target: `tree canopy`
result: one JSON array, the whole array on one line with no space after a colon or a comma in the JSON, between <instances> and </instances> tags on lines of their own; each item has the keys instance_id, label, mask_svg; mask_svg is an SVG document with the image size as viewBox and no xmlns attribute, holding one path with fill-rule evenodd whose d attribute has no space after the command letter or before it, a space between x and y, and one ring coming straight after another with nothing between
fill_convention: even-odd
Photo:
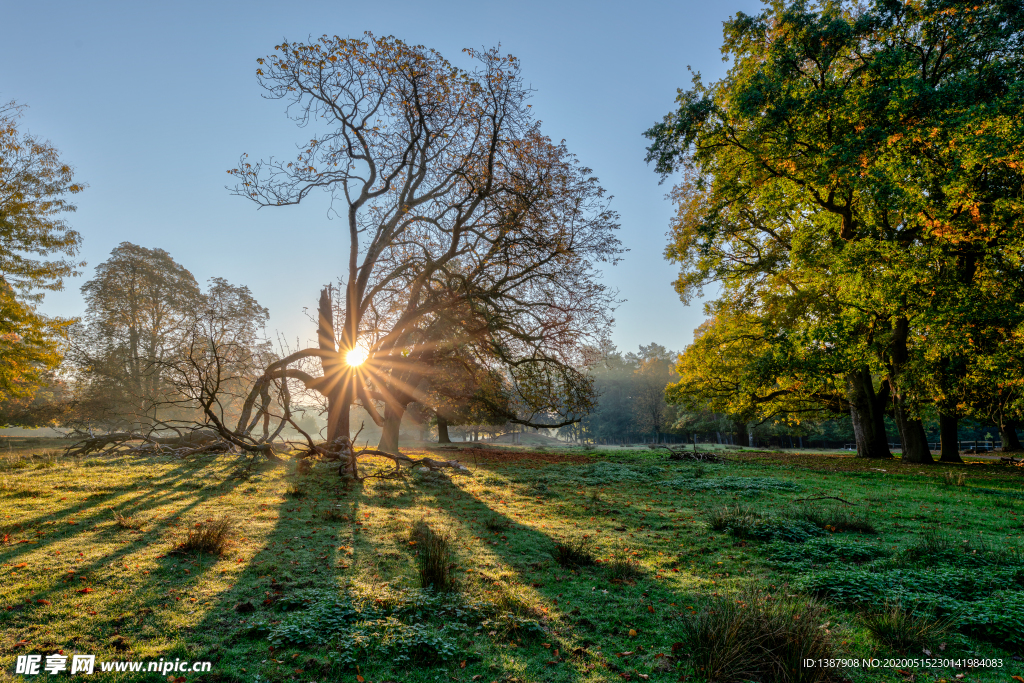
<instances>
[{"instance_id":1,"label":"tree canopy","mask_svg":"<svg viewBox=\"0 0 1024 683\"><path fill-rule=\"evenodd\" d=\"M878 0L865 6L834 2L772 2L759 16L740 14L725 24L723 52L733 64L726 79L707 85L696 75L692 89L679 92L679 108L649 130L648 159L663 176L679 170L682 178L672 195L679 209L666 255L682 265L676 288L686 301L710 285L717 289L708 330L684 353L677 392L696 392L760 419L783 413L795 419L809 411L851 411L861 456L888 457L883 421L887 413L897 421L906 460L931 461L920 418L931 410L952 425L987 401L971 393L978 385L979 337L1019 338L1022 228L1021 162L1024 134L1018 115L1024 94L1022 71L1024 14L1018 2L898 2ZM988 395L1009 396L1019 379L990 374ZM957 459L955 443L944 444L943 458ZM1007 415L1020 416L1019 400Z\"/></svg>"}]
</instances>

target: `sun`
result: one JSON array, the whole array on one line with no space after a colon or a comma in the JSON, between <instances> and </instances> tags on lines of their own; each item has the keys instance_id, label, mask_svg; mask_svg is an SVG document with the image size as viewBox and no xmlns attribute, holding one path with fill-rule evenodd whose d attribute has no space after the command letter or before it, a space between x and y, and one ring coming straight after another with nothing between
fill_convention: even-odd
<instances>
[{"instance_id":1,"label":"sun","mask_svg":"<svg viewBox=\"0 0 1024 683\"><path fill-rule=\"evenodd\" d=\"M364 347L357 346L347 351L345 358L347 364L354 367L362 364L367 360L369 353Z\"/></svg>"}]
</instances>

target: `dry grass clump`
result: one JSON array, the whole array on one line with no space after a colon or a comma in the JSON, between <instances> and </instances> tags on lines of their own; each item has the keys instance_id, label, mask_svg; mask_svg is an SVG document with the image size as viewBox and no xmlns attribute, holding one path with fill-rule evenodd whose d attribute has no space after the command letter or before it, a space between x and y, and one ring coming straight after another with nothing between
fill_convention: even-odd
<instances>
[{"instance_id":1,"label":"dry grass clump","mask_svg":"<svg viewBox=\"0 0 1024 683\"><path fill-rule=\"evenodd\" d=\"M948 622L916 614L906 609L899 603L891 603L887 602L880 611L862 615L862 621L876 640L899 651L917 650L947 635L950 629Z\"/></svg>"},{"instance_id":2,"label":"dry grass clump","mask_svg":"<svg viewBox=\"0 0 1024 683\"><path fill-rule=\"evenodd\" d=\"M639 562L625 551L617 551L613 556L611 560L605 563L605 570L610 582L632 582L639 578L642 574L642 569Z\"/></svg>"},{"instance_id":3,"label":"dry grass clump","mask_svg":"<svg viewBox=\"0 0 1024 683\"><path fill-rule=\"evenodd\" d=\"M573 569L595 565L595 558L591 548L590 539L583 537L577 537L564 540L555 540L553 557L560 566L567 569Z\"/></svg>"},{"instance_id":4,"label":"dry grass clump","mask_svg":"<svg viewBox=\"0 0 1024 683\"><path fill-rule=\"evenodd\" d=\"M746 529L754 526L762 521L762 515L756 511L738 505L734 507L724 506L712 509L706 512L705 518L711 528L716 531L724 531L732 529Z\"/></svg>"},{"instance_id":5,"label":"dry grass clump","mask_svg":"<svg viewBox=\"0 0 1024 683\"><path fill-rule=\"evenodd\" d=\"M866 511L854 511L849 506L841 505L827 505L823 507L817 507L806 504L794 517L810 522L821 529L832 531L844 531L871 534L876 534L877 530Z\"/></svg>"},{"instance_id":6,"label":"dry grass clump","mask_svg":"<svg viewBox=\"0 0 1024 683\"><path fill-rule=\"evenodd\" d=\"M458 590L458 586L454 571L456 567L450 535L437 533L423 518L414 523L410 533L410 540L414 543L417 550L417 564L421 587L443 592L454 592Z\"/></svg>"},{"instance_id":7,"label":"dry grass clump","mask_svg":"<svg viewBox=\"0 0 1024 683\"><path fill-rule=\"evenodd\" d=\"M334 522L347 521L349 518L341 506L331 506L319 511L318 516L325 521L330 522Z\"/></svg>"},{"instance_id":8,"label":"dry grass clump","mask_svg":"<svg viewBox=\"0 0 1024 683\"><path fill-rule=\"evenodd\" d=\"M118 527L125 529L139 531L143 529L144 523L136 517L128 515L124 515L115 510L113 512L113 516Z\"/></svg>"},{"instance_id":9,"label":"dry grass clump","mask_svg":"<svg viewBox=\"0 0 1024 683\"><path fill-rule=\"evenodd\" d=\"M839 655L826 618L826 607L816 602L798 602L748 590L736 597L720 598L704 604L683 621L679 635L684 651L689 652L689 663L697 677L704 680L724 683L751 680L785 683L823 683L841 679L840 672L834 668L802 666L805 659L835 659Z\"/></svg>"},{"instance_id":10,"label":"dry grass clump","mask_svg":"<svg viewBox=\"0 0 1024 683\"><path fill-rule=\"evenodd\" d=\"M235 525L234 520L226 515L215 519L211 518L197 523L187 530L184 540L173 551L185 554L202 554L223 555L229 545Z\"/></svg>"},{"instance_id":11,"label":"dry grass clump","mask_svg":"<svg viewBox=\"0 0 1024 683\"><path fill-rule=\"evenodd\" d=\"M943 472L943 480L945 485L961 487L966 486L966 472L957 472L953 470L947 470Z\"/></svg>"},{"instance_id":12,"label":"dry grass clump","mask_svg":"<svg viewBox=\"0 0 1024 683\"><path fill-rule=\"evenodd\" d=\"M497 515L488 516L484 521L484 526L489 531L496 532L505 530L510 527L510 523L507 518Z\"/></svg>"}]
</instances>

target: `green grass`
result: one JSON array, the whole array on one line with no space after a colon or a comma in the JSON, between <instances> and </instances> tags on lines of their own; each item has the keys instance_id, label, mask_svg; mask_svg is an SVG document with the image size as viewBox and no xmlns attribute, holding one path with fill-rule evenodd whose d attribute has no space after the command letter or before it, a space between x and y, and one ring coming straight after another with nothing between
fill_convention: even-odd
<instances>
[{"instance_id":1,"label":"green grass","mask_svg":"<svg viewBox=\"0 0 1024 683\"><path fill-rule=\"evenodd\" d=\"M521 460L477 454L473 476L417 476L345 486L327 464L301 476L293 465L244 467L235 455L201 456L185 460L113 458L68 459L40 450L0 453L0 679L12 678L18 654L90 653L102 660L209 659L214 670L188 681L352 681L417 683L437 680L529 682L702 680L692 666L714 655L678 645L715 626L714 604L734 605L752 590L790 606L758 616L786 641L818 630L783 629L779 614L810 614L827 630L835 651L850 657L924 656L890 644L915 641L871 634L901 627L869 621L898 600L910 625L932 613L950 625L940 656L1002 658L1001 670L905 669L923 680L1005 681L1024 674L1015 633L1024 633L1024 572L1021 560L1021 471L992 463L935 467L860 461L849 456L725 452L726 464L695 467L646 450L604 449L586 454L549 448L535 461L527 448L508 447ZM174 552L197 526L231 519L230 532L214 552ZM419 520L449 542L449 552L423 558L413 529ZM908 680L894 670L849 669L843 674L855 682ZM430 571L450 571L449 592L424 589L421 570L448 557ZM570 559L556 544L584 542L593 564ZM167 681L157 674L96 674L96 680ZM963 485L948 485L945 471L968 471ZM853 504L799 500L836 495Z\"/></svg>"}]
</instances>

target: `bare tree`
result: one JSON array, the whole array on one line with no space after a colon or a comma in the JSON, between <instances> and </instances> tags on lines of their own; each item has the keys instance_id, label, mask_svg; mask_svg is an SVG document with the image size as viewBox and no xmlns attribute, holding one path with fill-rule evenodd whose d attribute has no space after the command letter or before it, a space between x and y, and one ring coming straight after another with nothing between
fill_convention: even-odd
<instances>
[{"instance_id":1,"label":"bare tree","mask_svg":"<svg viewBox=\"0 0 1024 683\"><path fill-rule=\"evenodd\" d=\"M232 172L239 181L234 191L264 207L297 204L315 189L328 190L348 235L347 263L337 302L330 286L321 291L317 347L294 352L271 366L253 391L260 391L266 383L288 378L327 398L328 422L326 453L347 459L349 474L356 475L350 438L349 407L359 401L377 424L395 423L429 376L440 341L454 338L475 346L535 415L513 418L528 423L539 414L546 424L577 420L590 406L592 394L581 343L606 334L614 296L598 280L597 263L615 261L622 248L613 232L617 226L596 179L561 145L546 139L531 114L517 59L495 51L466 51L478 65L471 72L456 68L432 50L368 34L364 40L325 37L309 44L283 42L272 56L259 60L258 78L271 97L288 101L291 118L314 131L294 161L241 162ZM319 360L323 373L317 376L293 366L313 357Z\"/></svg>"}]
</instances>

